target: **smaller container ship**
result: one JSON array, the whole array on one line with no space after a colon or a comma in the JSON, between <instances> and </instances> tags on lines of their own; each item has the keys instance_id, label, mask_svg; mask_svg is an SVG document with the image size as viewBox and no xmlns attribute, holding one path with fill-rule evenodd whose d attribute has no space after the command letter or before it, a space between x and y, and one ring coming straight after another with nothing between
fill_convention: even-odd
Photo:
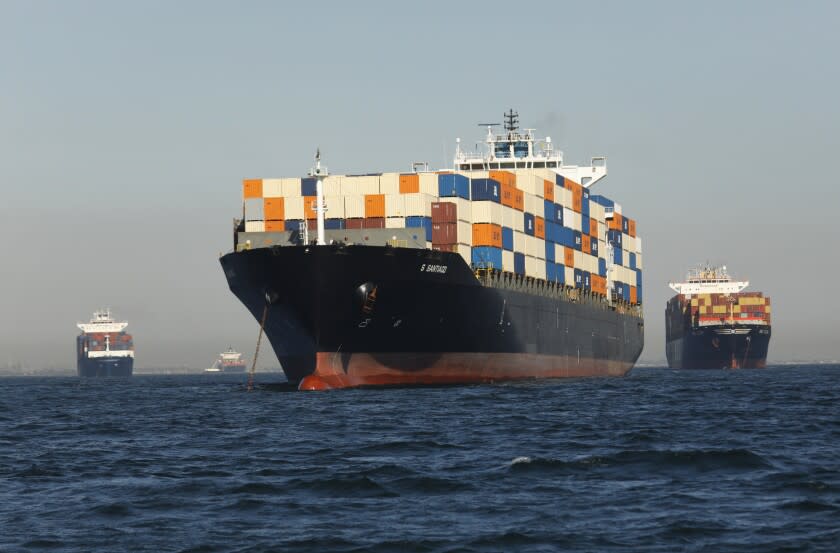
<instances>
[{"instance_id":1,"label":"smaller container ship","mask_svg":"<svg viewBox=\"0 0 840 553\"><path fill-rule=\"evenodd\" d=\"M242 354L229 347L226 351L221 353L218 358L211 367L205 369L205 373L243 373L246 369L246 362L242 358Z\"/></svg>"},{"instance_id":2,"label":"smaller container ship","mask_svg":"<svg viewBox=\"0 0 840 553\"><path fill-rule=\"evenodd\" d=\"M706 265L691 270L685 282L669 283L670 287L678 294L668 301L666 309L666 353L669 367L689 369L744 368L764 368L771 334L771 300L760 292L743 292L750 282L732 280L724 267L714 267Z\"/></svg>"},{"instance_id":3,"label":"smaller container ship","mask_svg":"<svg viewBox=\"0 0 840 553\"><path fill-rule=\"evenodd\" d=\"M78 328L83 332L77 337L77 372L80 377L126 377L132 375L135 352L132 336L124 331L128 324L126 321L117 322L112 318L110 310L106 308L95 312L89 323L77 323Z\"/></svg>"}]
</instances>

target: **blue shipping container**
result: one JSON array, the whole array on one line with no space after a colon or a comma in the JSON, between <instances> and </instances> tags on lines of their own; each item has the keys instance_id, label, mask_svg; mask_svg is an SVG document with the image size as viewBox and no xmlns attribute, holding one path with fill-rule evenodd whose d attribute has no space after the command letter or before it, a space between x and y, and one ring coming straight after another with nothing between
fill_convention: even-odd
<instances>
[{"instance_id":1,"label":"blue shipping container","mask_svg":"<svg viewBox=\"0 0 840 553\"><path fill-rule=\"evenodd\" d=\"M641 304L642 302L642 285L640 284L638 285L637 286L637 303Z\"/></svg>"},{"instance_id":2,"label":"blue shipping container","mask_svg":"<svg viewBox=\"0 0 840 553\"><path fill-rule=\"evenodd\" d=\"M300 230L300 224L303 220L292 219L286 220L284 226L286 231L296 231Z\"/></svg>"},{"instance_id":3,"label":"blue shipping container","mask_svg":"<svg viewBox=\"0 0 840 553\"><path fill-rule=\"evenodd\" d=\"M471 182L471 199L474 201L492 201L500 204L500 183L494 179L484 178L479 179L473 179Z\"/></svg>"},{"instance_id":4,"label":"blue shipping container","mask_svg":"<svg viewBox=\"0 0 840 553\"><path fill-rule=\"evenodd\" d=\"M582 246L582 236L581 232L577 231L573 231L574 235L574 248L579 251L581 250Z\"/></svg>"},{"instance_id":5,"label":"blue shipping container","mask_svg":"<svg viewBox=\"0 0 840 553\"><path fill-rule=\"evenodd\" d=\"M629 268L635 270L636 268L636 254L632 252L629 252Z\"/></svg>"},{"instance_id":6,"label":"blue shipping container","mask_svg":"<svg viewBox=\"0 0 840 553\"><path fill-rule=\"evenodd\" d=\"M567 247L574 248L575 244L575 235L573 230L569 228L561 226L558 226L557 231L557 243Z\"/></svg>"},{"instance_id":7,"label":"blue shipping container","mask_svg":"<svg viewBox=\"0 0 840 553\"><path fill-rule=\"evenodd\" d=\"M553 242L545 241L545 257L546 261L555 262L555 245Z\"/></svg>"},{"instance_id":8,"label":"blue shipping container","mask_svg":"<svg viewBox=\"0 0 840 553\"><path fill-rule=\"evenodd\" d=\"M550 222L555 221L556 207L554 203L549 200L544 200L544 217L546 222Z\"/></svg>"},{"instance_id":9,"label":"blue shipping container","mask_svg":"<svg viewBox=\"0 0 840 553\"><path fill-rule=\"evenodd\" d=\"M556 270L557 282L562 283L560 284L565 284L565 266L562 264L557 263L559 264L556 264Z\"/></svg>"},{"instance_id":10,"label":"blue shipping container","mask_svg":"<svg viewBox=\"0 0 840 553\"><path fill-rule=\"evenodd\" d=\"M602 278L607 276L607 272L606 259L602 258L599 258L598 262L599 268L599 274Z\"/></svg>"},{"instance_id":11,"label":"blue shipping container","mask_svg":"<svg viewBox=\"0 0 840 553\"><path fill-rule=\"evenodd\" d=\"M556 184L560 186L561 188L565 188L565 180L563 176L559 175L557 175L556 180Z\"/></svg>"},{"instance_id":12,"label":"blue shipping container","mask_svg":"<svg viewBox=\"0 0 840 553\"><path fill-rule=\"evenodd\" d=\"M472 247L472 265L477 268L487 268L500 270L502 267L502 248L484 246L480 247Z\"/></svg>"},{"instance_id":13,"label":"blue shipping container","mask_svg":"<svg viewBox=\"0 0 840 553\"><path fill-rule=\"evenodd\" d=\"M509 251L513 251L513 229L508 227L502 227L502 243L503 249Z\"/></svg>"},{"instance_id":14,"label":"blue shipping container","mask_svg":"<svg viewBox=\"0 0 840 553\"><path fill-rule=\"evenodd\" d=\"M326 219L324 225L326 230L339 230L345 228L345 223L344 219Z\"/></svg>"},{"instance_id":15,"label":"blue shipping container","mask_svg":"<svg viewBox=\"0 0 840 553\"><path fill-rule=\"evenodd\" d=\"M617 230L607 230L607 239L613 246L617 248L621 248L622 244L622 233Z\"/></svg>"},{"instance_id":16,"label":"blue shipping container","mask_svg":"<svg viewBox=\"0 0 840 553\"><path fill-rule=\"evenodd\" d=\"M598 256L598 240L594 238L590 238L590 255L592 255L596 257Z\"/></svg>"},{"instance_id":17,"label":"blue shipping container","mask_svg":"<svg viewBox=\"0 0 840 553\"><path fill-rule=\"evenodd\" d=\"M552 282L556 280L556 267L555 263L546 260L546 279L548 282Z\"/></svg>"},{"instance_id":18,"label":"blue shipping container","mask_svg":"<svg viewBox=\"0 0 840 553\"><path fill-rule=\"evenodd\" d=\"M622 288L622 296L625 301L629 302L630 300L630 285L626 283L623 283Z\"/></svg>"},{"instance_id":19,"label":"blue shipping container","mask_svg":"<svg viewBox=\"0 0 840 553\"><path fill-rule=\"evenodd\" d=\"M614 201L611 200L603 196L597 195L592 195L590 199L595 202L602 206L610 208L614 208Z\"/></svg>"},{"instance_id":20,"label":"blue shipping container","mask_svg":"<svg viewBox=\"0 0 840 553\"><path fill-rule=\"evenodd\" d=\"M582 216L588 218L590 215L590 208L589 204L590 200L586 198L585 197L582 201L581 208L581 212Z\"/></svg>"},{"instance_id":21,"label":"blue shipping container","mask_svg":"<svg viewBox=\"0 0 840 553\"><path fill-rule=\"evenodd\" d=\"M574 271L574 287L579 288L583 287L583 271L580 269L575 268Z\"/></svg>"},{"instance_id":22,"label":"blue shipping container","mask_svg":"<svg viewBox=\"0 0 840 553\"><path fill-rule=\"evenodd\" d=\"M555 204L555 222L561 225L563 225L563 206L559 204Z\"/></svg>"},{"instance_id":23,"label":"blue shipping container","mask_svg":"<svg viewBox=\"0 0 840 553\"><path fill-rule=\"evenodd\" d=\"M617 265L622 265L623 267L623 251L619 247L615 247L613 250L613 263Z\"/></svg>"},{"instance_id":24,"label":"blue shipping container","mask_svg":"<svg viewBox=\"0 0 840 553\"><path fill-rule=\"evenodd\" d=\"M523 253L515 252L514 255L514 271L516 274L525 275L525 257Z\"/></svg>"},{"instance_id":25,"label":"blue shipping container","mask_svg":"<svg viewBox=\"0 0 840 553\"><path fill-rule=\"evenodd\" d=\"M529 213L524 213L524 231L526 235L534 236L534 215Z\"/></svg>"},{"instance_id":26,"label":"blue shipping container","mask_svg":"<svg viewBox=\"0 0 840 553\"><path fill-rule=\"evenodd\" d=\"M636 285L637 289L640 289L642 285L642 270L640 269L636 269Z\"/></svg>"},{"instance_id":27,"label":"blue shipping container","mask_svg":"<svg viewBox=\"0 0 840 553\"><path fill-rule=\"evenodd\" d=\"M301 195L306 197L307 196L316 196L316 182L317 182L315 178L310 177L308 178L301 178Z\"/></svg>"},{"instance_id":28,"label":"blue shipping container","mask_svg":"<svg viewBox=\"0 0 840 553\"><path fill-rule=\"evenodd\" d=\"M625 233L629 233L629 221L626 217L622 217L622 232Z\"/></svg>"},{"instance_id":29,"label":"blue shipping container","mask_svg":"<svg viewBox=\"0 0 840 553\"><path fill-rule=\"evenodd\" d=\"M582 223L582 233L586 235L590 235L590 218L587 216L583 216L583 213L582 215L581 221Z\"/></svg>"},{"instance_id":30,"label":"blue shipping container","mask_svg":"<svg viewBox=\"0 0 840 553\"><path fill-rule=\"evenodd\" d=\"M582 198L585 200L589 200L590 198L590 190L587 188L583 188L582 193Z\"/></svg>"},{"instance_id":31,"label":"blue shipping container","mask_svg":"<svg viewBox=\"0 0 840 553\"><path fill-rule=\"evenodd\" d=\"M456 174L438 174L439 197L460 197L466 199L470 199L470 189L469 180L464 175Z\"/></svg>"},{"instance_id":32,"label":"blue shipping container","mask_svg":"<svg viewBox=\"0 0 840 553\"><path fill-rule=\"evenodd\" d=\"M556 228L556 224L551 222L546 221L545 226L545 240L556 244L556 235L557 231Z\"/></svg>"},{"instance_id":33,"label":"blue shipping container","mask_svg":"<svg viewBox=\"0 0 840 553\"><path fill-rule=\"evenodd\" d=\"M421 228L425 229L425 241L432 241L432 224L431 217L414 216L406 217L406 228Z\"/></svg>"}]
</instances>

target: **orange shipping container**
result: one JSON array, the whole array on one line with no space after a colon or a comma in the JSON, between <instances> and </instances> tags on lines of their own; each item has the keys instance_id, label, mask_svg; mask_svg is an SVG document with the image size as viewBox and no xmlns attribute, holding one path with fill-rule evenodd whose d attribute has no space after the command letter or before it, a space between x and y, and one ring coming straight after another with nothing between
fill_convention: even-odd
<instances>
[{"instance_id":1,"label":"orange shipping container","mask_svg":"<svg viewBox=\"0 0 840 553\"><path fill-rule=\"evenodd\" d=\"M619 213L614 213L613 218L609 222L609 230L617 230L622 231L622 217Z\"/></svg>"},{"instance_id":2,"label":"orange shipping container","mask_svg":"<svg viewBox=\"0 0 840 553\"><path fill-rule=\"evenodd\" d=\"M555 201L554 190L554 183L548 180L544 180L544 198L549 201L554 202Z\"/></svg>"},{"instance_id":3,"label":"orange shipping container","mask_svg":"<svg viewBox=\"0 0 840 553\"><path fill-rule=\"evenodd\" d=\"M280 197L281 198L264 198L264 219L267 221L281 221L285 219L284 212L284 198Z\"/></svg>"},{"instance_id":4,"label":"orange shipping container","mask_svg":"<svg viewBox=\"0 0 840 553\"><path fill-rule=\"evenodd\" d=\"M595 239L597 240L598 238L598 228L596 219L592 218L590 218L590 236Z\"/></svg>"},{"instance_id":5,"label":"orange shipping container","mask_svg":"<svg viewBox=\"0 0 840 553\"><path fill-rule=\"evenodd\" d=\"M637 289L635 286L631 286L630 289L630 300L631 304L636 304L637 302Z\"/></svg>"},{"instance_id":6,"label":"orange shipping container","mask_svg":"<svg viewBox=\"0 0 840 553\"><path fill-rule=\"evenodd\" d=\"M516 189L513 184L503 182L501 185L501 201L502 205L514 208L515 202L515 195Z\"/></svg>"},{"instance_id":7,"label":"orange shipping container","mask_svg":"<svg viewBox=\"0 0 840 553\"><path fill-rule=\"evenodd\" d=\"M365 218L385 218L385 198L384 194L370 194L365 196Z\"/></svg>"},{"instance_id":8,"label":"orange shipping container","mask_svg":"<svg viewBox=\"0 0 840 553\"><path fill-rule=\"evenodd\" d=\"M513 207L517 210L524 212L524 192L515 188L514 193L514 203Z\"/></svg>"},{"instance_id":9,"label":"orange shipping container","mask_svg":"<svg viewBox=\"0 0 840 553\"><path fill-rule=\"evenodd\" d=\"M607 278L592 274L591 277L591 289L597 294L602 295L606 295L606 279Z\"/></svg>"},{"instance_id":10,"label":"orange shipping container","mask_svg":"<svg viewBox=\"0 0 840 553\"><path fill-rule=\"evenodd\" d=\"M303 197L304 211L304 217L307 219L316 219L317 215L315 209L316 200L315 197Z\"/></svg>"},{"instance_id":11,"label":"orange shipping container","mask_svg":"<svg viewBox=\"0 0 840 553\"><path fill-rule=\"evenodd\" d=\"M581 251L589 255L591 246L590 241L590 236L588 235L582 235L581 238Z\"/></svg>"},{"instance_id":12,"label":"orange shipping container","mask_svg":"<svg viewBox=\"0 0 840 553\"><path fill-rule=\"evenodd\" d=\"M516 184L516 179L514 174L507 171L489 171L489 178L497 181L501 184L507 184L515 188Z\"/></svg>"},{"instance_id":13,"label":"orange shipping container","mask_svg":"<svg viewBox=\"0 0 840 553\"><path fill-rule=\"evenodd\" d=\"M578 186L572 190L573 198L573 202L572 209L579 214L582 210L582 187Z\"/></svg>"},{"instance_id":14,"label":"orange shipping container","mask_svg":"<svg viewBox=\"0 0 840 553\"><path fill-rule=\"evenodd\" d=\"M244 179L243 182L243 199L254 198L262 198L262 179Z\"/></svg>"},{"instance_id":15,"label":"orange shipping container","mask_svg":"<svg viewBox=\"0 0 840 553\"><path fill-rule=\"evenodd\" d=\"M628 233L631 237L635 237L636 235L636 225L635 220L629 219L628 220Z\"/></svg>"},{"instance_id":16,"label":"orange shipping container","mask_svg":"<svg viewBox=\"0 0 840 553\"><path fill-rule=\"evenodd\" d=\"M419 193L419 174L407 174L405 175L400 175L399 180L399 191L401 194L414 193Z\"/></svg>"},{"instance_id":17,"label":"orange shipping container","mask_svg":"<svg viewBox=\"0 0 840 553\"><path fill-rule=\"evenodd\" d=\"M496 224L482 223L472 225L472 246L488 246L502 248L502 239L501 226Z\"/></svg>"},{"instance_id":18,"label":"orange shipping container","mask_svg":"<svg viewBox=\"0 0 840 553\"><path fill-rule=\"evenodd\" d=\"M281 232L285 230L285 221L281 220L269 220L265 222L265 232Z\"/></svg>"},{"instance_id":19,"label":"orange shipping container","mask_svg":"<svg viewBox=\"0 0 840 553\"><path fill-rule=\"evenodd\" d=\"M536 216L535 219L535 236L541 239L545 239L545 224L543 218Z\"/></svg>"},{"instance_id":20,"label":"orange shipping container","mask_svg":"<svg viewBox=\"0 0 840 553\"><path fill-rule=\"evenodd\" d=\"M568 247L564 247L564 265L570 268L574 268L574 250Z\"/></svg>"},{"instance_id":21,"label":"orange shipping container","mask_svg":"<svg viewBox=\"0 0 840 553\"><path fill-rule=\"evenodd\" d=\"M576 190L580 192L581 185L578 184L571 180L567 178L564 179L564 187L570 190L574 193Z\"/></svg>"}]
</instances>

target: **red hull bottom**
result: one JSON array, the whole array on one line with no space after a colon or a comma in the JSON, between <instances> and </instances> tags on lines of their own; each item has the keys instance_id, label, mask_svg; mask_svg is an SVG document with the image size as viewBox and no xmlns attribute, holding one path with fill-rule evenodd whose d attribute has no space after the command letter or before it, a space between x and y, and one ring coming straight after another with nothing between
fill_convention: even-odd
<instances>
[{"instance_id":1,"label":"red hull bottom","mask_svg":"<svg viewBox=\"0 0 840 553\"><path fill-rule=\"evenodd\" d=\"M632 368L633 363L618 360L588 359L574 357L531 354L446 353L433 355L422 353L376 354L358 353L340 355L328 352L317 353L316 367L313 373L303 378L298 385L298 390L323 390L364 386L384 386L488 383L513 380L605 376L623 376Z\"/></svg>"}]
</instances>

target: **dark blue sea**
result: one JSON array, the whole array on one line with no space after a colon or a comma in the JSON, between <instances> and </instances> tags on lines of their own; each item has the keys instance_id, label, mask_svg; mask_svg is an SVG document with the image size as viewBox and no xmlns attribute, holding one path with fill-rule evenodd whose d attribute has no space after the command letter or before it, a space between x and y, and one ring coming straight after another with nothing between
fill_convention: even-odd
<instances>
[{"instance_id":1,"label":"dark blue sea","mask_svg":"<svg viewBox=\"0 0 840 553\"><path fill-rule=\"evenodd\" d=\"M554 381L458 387L375 389L301 393L284 389L276 375L257 375L258 389L248 394L244 376L136 376L128 380L99 381L57 377L0 379L0 551L295 552L673 551L787 552L840 550L840 366L793 366L750 371L683 371L637 368L627 378Z\"/></svg>"}]
</instances>

